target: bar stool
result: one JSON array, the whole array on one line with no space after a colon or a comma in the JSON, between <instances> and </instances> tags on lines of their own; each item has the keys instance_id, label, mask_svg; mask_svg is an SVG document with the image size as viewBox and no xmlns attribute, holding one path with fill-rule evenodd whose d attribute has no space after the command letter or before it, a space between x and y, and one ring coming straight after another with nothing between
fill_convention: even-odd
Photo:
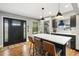
<instances>
[{"instance_id":1,"label":"bar stool","mask_svg":"<svg viewBox=\"0 0 79 59\"><path fill-rule=\"evenodd\" d=\"M45 53L42 53L46 56L59 56L62 50L60 48L56 48L54 44L46 41L43 41L43 52Z\"/></svg>"},{"instance_id":2,"label":"bar stool","mask_svg":"<svg viewBox=\"0 0 79 59\"><path fill-rule=\"evenodd\" d=\"M35 48L35 52L37 56L42 56L42 44L41 39L34 37Z\"/></svg>"},{"instance_id":3,"label":"bar stool","mask_svg":"<svg viewBox=\"0 0 79 59\"><path fill-rule=\"evenodd\" d=\"M32 54L34 55L34 38L30 36L28 36L29 40L29 54L31 54L31 49L33 52Z\"/></svg>"}]
</instances>

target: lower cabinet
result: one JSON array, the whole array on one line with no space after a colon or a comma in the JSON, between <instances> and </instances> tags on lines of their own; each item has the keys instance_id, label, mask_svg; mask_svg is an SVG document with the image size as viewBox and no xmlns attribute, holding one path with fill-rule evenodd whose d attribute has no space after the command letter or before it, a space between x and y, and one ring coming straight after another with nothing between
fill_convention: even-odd
<instances>
[{"instance_id":1,"label":"lower cabinet","mask_svg":"<svg viewBox=\"0 0 79 59\"><path fill-rule=\"evenodd\" d=\"M72 37L72 38L69 43L70 44L70 48L75 49L76 49L76 35L71 35L63 34L51 33L53 35L58 35L63 36Z\"/></svg>"}]
</instances>

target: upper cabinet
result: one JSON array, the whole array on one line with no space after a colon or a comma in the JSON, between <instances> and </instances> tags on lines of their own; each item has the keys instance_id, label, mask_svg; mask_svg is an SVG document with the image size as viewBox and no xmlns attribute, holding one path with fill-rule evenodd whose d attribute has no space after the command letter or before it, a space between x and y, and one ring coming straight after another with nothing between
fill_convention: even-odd
<instances>
[{"instance_id":1,"label":"upper cabinet","mask_svg":"<svg viewBox=\"0 0 79 59\"><path fill-rule=\"evenodd\" d=\"M76 27L76 15L74 15L70 17L70 27Z\"/></svg>"}]
</instances>

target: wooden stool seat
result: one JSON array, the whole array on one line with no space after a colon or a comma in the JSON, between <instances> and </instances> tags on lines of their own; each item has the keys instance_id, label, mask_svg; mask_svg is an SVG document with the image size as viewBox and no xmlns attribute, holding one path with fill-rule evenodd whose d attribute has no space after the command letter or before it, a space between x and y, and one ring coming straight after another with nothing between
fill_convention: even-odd
<instances>
[{"instance_id":1,"label":"wooden stool seat","mask_svg":"<svg viewBox=\"0 0 79 59\"><path fill-rule=\"evenodd\" d=\"M62 50L60 48L56 48L54 44L46 41L43 41L43 49L45 52L43 53L47 56L56 56L60 54Z\"/></svg>"},{"instance_id":2,"label":"wooden stool seat","mask_svg":"<svg viewBox=\"0 0 79 59\"><path fill-rule=\"evenodd\" d=\"M34 38L30 36L28 36L29 42L29 49L30 47L29 52L31 55L31 49L33 52L33 56L34 54Z\"/></svg>"}]
</instances>

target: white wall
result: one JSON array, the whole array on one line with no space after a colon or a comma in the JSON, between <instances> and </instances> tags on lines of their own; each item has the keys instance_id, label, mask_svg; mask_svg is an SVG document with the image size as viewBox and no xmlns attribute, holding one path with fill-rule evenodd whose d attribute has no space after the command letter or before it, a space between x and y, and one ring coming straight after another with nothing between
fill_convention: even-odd
<instances>
[{"instance_id":1,"label":"white wall","mask_svg":"<svg viewBox=\"0 0 79 59\"><path fill-rule=\"evenodd\" d=\"M76 32L75 30L76 34L76 49L79 50L79 15L77 15L76 18Z\"/></svg>"},{"instance_id":2,"label":"white wall","mask_svg":"<svg viewBox=\"0 0 79 59\"><path fill-rule=\"evenodd\" d=\"M3 17L13 18L22 20L26 20L28 25L31 25L29 26L31 29L32 25L31 23L34 21L37 21L35 19L27 18L27 17L14 14L6 12L0 11L0 47L3 47ZM28 31L31 32L29 34L33 33L32 32L32 30ZM28 33L28 32L27 31L27 33Z\"/></svg>"}]
</instances>

